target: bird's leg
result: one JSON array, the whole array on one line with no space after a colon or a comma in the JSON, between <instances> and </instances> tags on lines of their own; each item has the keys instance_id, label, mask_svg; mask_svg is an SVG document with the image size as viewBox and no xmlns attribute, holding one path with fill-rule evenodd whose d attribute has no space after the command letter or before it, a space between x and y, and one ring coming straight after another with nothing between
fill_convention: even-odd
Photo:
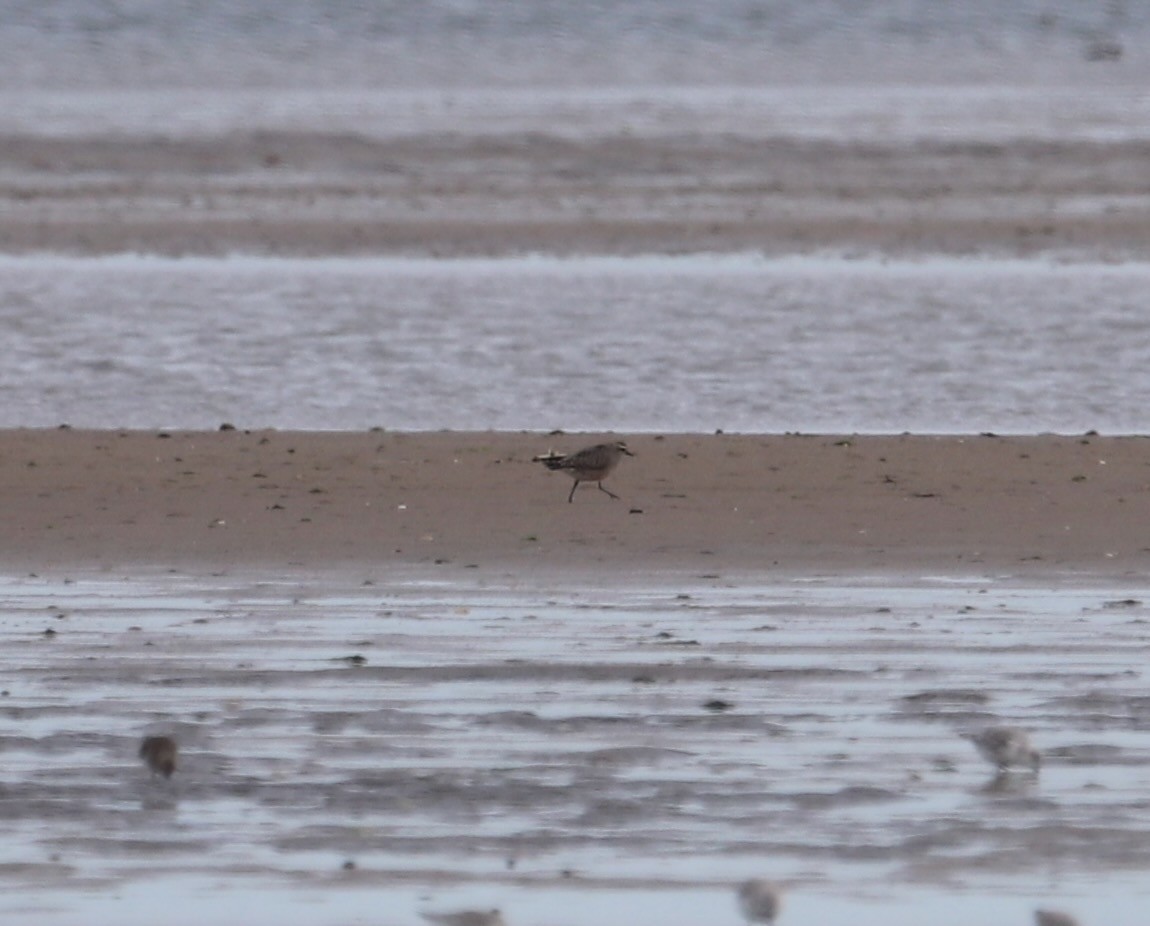
<instances>
[{"instance_id":1,"label":"bird's leg","mask_svg":"<svg viewBox=\"0 0 1150 926\"><path fill-rule=\"evenodd\" d=\"M619 497L604 487L601 482L597 482L598 486L600 490L607 494L613 499L618 499Z\"/></svg>"},{"instance_id":2,"label":"bird's leg","mask_svg":"<svg viewBox=\"0 0 1150 926\"><path fill-rule=\"evenodd\" d=\"M580 481L576 480L573 483L570 493L569 492L568 502L571 503L573 502L573 496L576 489Z\"/></svg>"}]
</instances>

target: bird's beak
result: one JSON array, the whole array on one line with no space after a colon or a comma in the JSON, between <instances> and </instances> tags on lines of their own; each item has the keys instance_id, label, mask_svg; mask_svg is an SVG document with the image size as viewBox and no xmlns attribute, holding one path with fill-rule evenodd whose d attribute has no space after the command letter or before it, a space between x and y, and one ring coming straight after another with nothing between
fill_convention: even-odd
<instances>
[{"instance_id":1,"label":"bird's beak","mask_svg":"<svg viewBox=\"0 0 1150 926\"><path fill-rule=\"evenodd\" d=\"M621 452L626 455L634 457L636 455L628 449L624 447L625 448L620 448Z\"/></svg>"}]
</instances>

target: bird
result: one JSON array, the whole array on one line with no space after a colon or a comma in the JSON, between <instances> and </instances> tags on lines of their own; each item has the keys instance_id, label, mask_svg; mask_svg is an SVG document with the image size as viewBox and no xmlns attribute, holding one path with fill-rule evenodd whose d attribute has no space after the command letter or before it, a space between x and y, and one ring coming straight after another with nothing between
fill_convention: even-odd
<instances>
[{"instance_id":1,"label":"bird","mask_svg":"<svg viewBox=\"0 0 1150 926\"><path fill-rule=\"evenodd\" d=\"M998 768L998 772L1004 772L1013 767L1028 765L1033 772L1037 773L1041 764L1041 753L1031 745L1029 736L1026 731L1014 726L992 726L967 736L982 756Z\"/></svg>"},{"instance_id":2,"label":"bird","mask_svg":"<svg viewBox=\"0 0 1150 926\"><path fill-rule=\"evenodd\" d=\"M738 886L737 895L740 908L748 924L761 923L772 926L781 911L783 894L782 888L774 882L764 879L749 879Z\"/></svg>"},{"instance_id":3,"label":"bird","mask_svg":"<svg viewBox=\"0 0 1150 926\"><path fill-rule=\"evenodd\" d=\"M623 440L589 446L571 454L557 454L552 451L532 458L536 462L542 462L549 470L565 470L575 480L567 501L572 503L575 490L581 481L596 482L599 489L615 500L619 497L601 485L602 481L614 470L623 456L634 456Z\"/></svg>"},{"instance_id":4,"label":"bird","mask_svg":"<svg viewBox=\"0 0 1150 926\"><path fill-rule=\"evenodd\" d=\"M1037 909L1034 914L1034 918L1036 926L1078 926L1078 922L1076 918L1064 912L1049 910Z\"/></svg>"},{"instance_id":5,"label":"bird","mask_svg":"<svg viewBox=\"0 0 1150 926\"><path fill-rule=\"evenodd\" d=\"M499 909L492 909L488 911L468 910L450 913L439 913L425 912L421 914L425 919L440 926L506 926L505 922Z\"/></svg>"},{"instance_id":6,"label":"bird","mask_svg":"<svg viewBox=\"0 0 1150 926\"><path fill-rule=\"evenodd\" d=\"M141 743L139 750L139 757L144 760L152 775L160 774L169 779L176 769L176 761L178 750L175 740L167 736L146 736Z\"/></svg>"}]
</instances>

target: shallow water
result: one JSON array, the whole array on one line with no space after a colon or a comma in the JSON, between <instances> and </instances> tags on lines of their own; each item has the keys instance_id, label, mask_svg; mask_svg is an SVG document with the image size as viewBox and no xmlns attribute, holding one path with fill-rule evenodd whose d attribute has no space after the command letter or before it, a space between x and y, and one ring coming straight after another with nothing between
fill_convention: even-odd
<instances>
[{"instance_id":1,"label":"shallow water","mask_svg":"<svg viewBox=\"0 0 1150 926\"><path fill-rule=\"evenodd\" d=\"M5 363L0 371L0 427L214 427L224 420L246 427L431 430L442 428L670 431L979 432L1140 432L1144 425L1150 349L1139 313L1150 279L1147 265L981 259L904 261L704 255L691 257L453 260L88 259L0 258L0 321L7 333Z\"/></svg>"},{"instance_id":2,"label":"shallow water","mask_svg":"<svg viewBox=\"0 0 1150 926\"><path fill-rule=\"evenodd\" d=\"M1039 587L1005 579L704 577L592 588L578 581L489 577L463 572L413 575L7 577L0 586L0 624L6 669L0 711L0 810L8 836L0 863L0 911L36 911L37 923L154 922L154 903L176 924L254 907L284 923L417 923L420 911L500 906L511 924L589 924L626 918L633 923L739 922L731 885L748 876L770 876L791 884L787 922L923 923L1025 922L1037 903L1081 912L1085 923L1141 924L1149 897L1144 875L1150 856L1150 706L1142 675L1150 640L1150 589L1064 579ZM1046 755L1042 773L998 778L958 734L993 721L1022 724ZM134 754L141 735L171 731L182 743L181 767L172 781L150 780Z\"/></svg>"},{"instance_id":3,"label":"shallow water","mask_svg":"<svg viewBox=\"0 0 1150 926\"><path fill-rule=\"evenodd\" d=\"M53 4L9 3L0 28L0 81L5 86L175 85L290 86L302 83L380 86L449 82L455 85L581 83L761 80L765 75L792 79L813 75L843 78L844 63L859 57L870 72L882 72L894 58L911 82L936 69L941 58L953 72L996 76L1000 70L1091 58L1092 49L1118 47L1099 67L1114 71L1140 59L1150 18L1146 0L1084 4L1075 0L1022 0L1008 5L981 0L942 5L926 0L857 4L820 0L797 4L783 0L713 0L705 4L673 0L634 0L573 5L555 0L508 0L495 4L453 0L353 3L307 0L198 0L194 3L105 2L101 0L57 0Z\"/></svg>"}]
</instances>

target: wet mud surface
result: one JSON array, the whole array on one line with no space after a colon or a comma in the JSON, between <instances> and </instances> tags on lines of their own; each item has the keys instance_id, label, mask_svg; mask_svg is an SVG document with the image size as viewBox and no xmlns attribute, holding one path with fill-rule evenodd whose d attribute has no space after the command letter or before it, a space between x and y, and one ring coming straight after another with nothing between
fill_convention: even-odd
<instances>
[{"instance_id":1,"label":"wet mud surface","mask_svg":"<svg viewBox=\"0 0 1150 926\"><path fill-rule=\"evenodd\" d=\"M1150 864L1150 703L1143 672L1150 643L1150 590L1066 580L1039 587L1003 579L677 578L603 589L581 581L479 581L337 574L296 578L273 576L6 577L0 585L4 672L0 702L0 818L8 835L0 862L0 909L48 923L151 922L160 903L169 924L232 916L255 903L279 923L411 923L428 910L501 907L509 924L740 922L732 886L747 877L771 877L789 885L786 922L922 923L1027 922L1035 905L1060 906L1088 921L1134 924L1150 899L1143 874ZM995 722L1025 726L1045 758L1041 772L998 775L960 735ZM136 752L144 734L171 734L180 744L179 769L170 781L150 776Z\"/></svg>"}]
</instances>

